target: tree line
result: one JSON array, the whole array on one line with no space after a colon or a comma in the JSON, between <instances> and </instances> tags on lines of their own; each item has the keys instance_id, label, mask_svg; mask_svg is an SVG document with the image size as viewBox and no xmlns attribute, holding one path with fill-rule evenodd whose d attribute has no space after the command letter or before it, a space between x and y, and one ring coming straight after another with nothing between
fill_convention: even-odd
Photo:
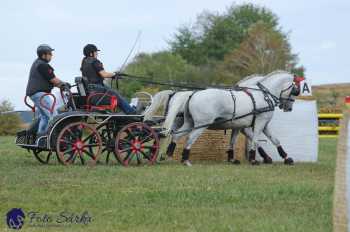
<instances>
[{"instance_id":1,"label":"tree line","mask_svg":"<svg viewBox=\"0 0 350 232\"><path fill-rule=\"evenodd\" d=\"M266 74L278 69L287 70L299 75L304 76L304 67L298 64L298 55L292 52L291 45L289 39L289 33L284 32L277 15L267 8L250 3L248 4L232 5L223 12L216 12L204 11L199 15L194 23L180 26L174 33L168 41L169 48L162 51L151 53L139 53L125 69L127 73L147 77L154 81L171 82L175 83L179 82L194 85L206 86L215 85L232 85L244 77L253 74ZM164 86L146 85L133 80L122 81L120 90L125 96L130 96L136 91L144 89L155 92L168 87Z\"/></svg>"}]
</instances>

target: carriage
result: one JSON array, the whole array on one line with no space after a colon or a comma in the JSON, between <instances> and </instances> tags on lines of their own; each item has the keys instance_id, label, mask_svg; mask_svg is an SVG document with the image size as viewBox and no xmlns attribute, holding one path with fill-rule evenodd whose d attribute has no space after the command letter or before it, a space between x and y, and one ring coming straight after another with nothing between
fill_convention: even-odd
<instances>
[{"instance_id":1,"label":"carriage","mask_svg":"<svg viewBox=\"0 0 350 232\"><path fill-rule=\"evenodd\" d=\"M18 132L16 138L16 145L26 149L34 154L35 158L43 164L47 164L56 160L60 163L65 165L76 164L83 164L93 165L98 162L115 163L119 163L125 166L147 164L155 164L159 151L159 129L153 124L143 122L143 115L127 115L118 111L118 103L116 98L105 93L97 93L88 91L86 80L82 77L75 77L75 84L77 91L73 92L68 88L61 89L61 96L64 107L59 108L59 114L52 119L49 123L47 134L39 137L36 133L39 122L38 118L35 119L29 128ZM143 103L146 109L152 102L152 96L146 93L138 93L137 96ZM49 93L41 97L53 97L53 104L47 107L40 98L41 105L52 113L56 104L56 99L55 95ZM35 113L35 107L29 104L26 96L25 103Z\"/></svg>"}]
</instances>

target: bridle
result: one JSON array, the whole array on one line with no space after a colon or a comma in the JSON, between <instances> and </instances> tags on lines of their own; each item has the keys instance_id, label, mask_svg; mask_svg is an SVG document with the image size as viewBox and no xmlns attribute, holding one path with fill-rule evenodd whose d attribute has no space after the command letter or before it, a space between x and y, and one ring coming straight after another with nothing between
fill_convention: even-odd
<instances>
[{"instance_id":1,"label":"bridle","mask_svg":"<svg viewBox=\"0 0 350 232\"><path fill-rule=\"evenodd\" d=\"M270 96L276 106L280 105L284 102L293 102L296 100L291 97L294 96L298 96L300 93L300 81L304 80L304 78L298 77L295 76L293 81L291 85L281 91L279 97L276 96L269 91L262 83L258 82L257 85L261 91ZM285 92L286 92L289 91L289 95L287 97L283 97Z\"/></svg>"},{"instance_id":2,"label":"bridle","mask_svg":"<svg viewBox=\"0 0 350 232\"><path fill-rule=\"evenodd\" d=\"M293 102L296 100L290 97L294 96L298 96L300 93L300 88L293 82L290 86L285 89L281 91L280 96L280 101L289 101ZM288 97L283 97L284 93L288 91L290 91Z\"/></svg>"}]
</instances>

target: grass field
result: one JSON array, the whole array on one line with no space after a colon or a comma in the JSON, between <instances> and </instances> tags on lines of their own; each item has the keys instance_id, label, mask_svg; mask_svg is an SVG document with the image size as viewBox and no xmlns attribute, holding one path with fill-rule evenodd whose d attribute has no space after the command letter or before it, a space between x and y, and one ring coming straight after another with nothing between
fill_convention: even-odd
<instances>
[{"instance_id":1,"label":"grass field","mask_svg":"<svg viewBox=\"0 0 350 232\"><path fill-rule=\"evenodd\" d=\"M315 164L297 164L293 166L285 166L281 164L254 166L244 165L234 166L223 163L195 163L191 169L176 163L158 165L151 167L127 168L99 165L92 168L79 166L69 167L58 165L41 166L27 151L14 147L12 137L0 137L0 212L1 216L0 231L8 231L4 218L10 208L22 208L24 212L35 211L55 216L62 211L80 213L87 211L92 217L92 222L87 225L71 225L59 226L51 224L44 227L30 227L28 215L21 231L159 231L318 231L332 231L331 221L336 147L336 139L321 139L320 144L319 162Z\"/></svg>"}]
</instances>

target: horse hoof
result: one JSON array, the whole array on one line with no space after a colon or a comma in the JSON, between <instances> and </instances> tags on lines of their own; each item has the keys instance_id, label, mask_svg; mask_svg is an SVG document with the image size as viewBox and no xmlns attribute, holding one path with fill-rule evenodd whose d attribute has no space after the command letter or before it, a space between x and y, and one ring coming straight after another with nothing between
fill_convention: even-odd
<instances>
[{"instance_id":1,"label":"horse hoof","mask_svg":"<svg viewBox=\"0 0 350 232\"><path fill-rule=\"evenodd\" d=\"M183 163L183 165L188 166L186 167L191 167L192 165L190 161L188 160L184 160Z\"/></svg>"},{"instance_id":2,"label":"horse hoof","mask_svg":"<svg viewBox=\"0 0 350 232\"><path fill-rule=\"evenodd\" d=\"M265 164L272 164L273 162L271 158L269 157L268 157L264 159L263 162Z\"/></svg>"},{"instance_id":3,"label":"horse hoof","mask_svg":"<svg viewBox=\"0 0 350 232\"><path fill-rule=\"evenodd\" d=\"M284 164L287 165L293 165L294 163L293 159L289 157L290 158L286 158L284 161Z\"/></svg>"},{"instance_id":4,"label":"horse hoof","mask_svg":"<svg viewBox=\"0 0 350 232\"><path fill-rule=\"evenodd\" d=\"M235 160L237 159L233 160L233 162L232 163L236 165L240 165L241 164L240 160Z\"/></svg>"},{"instance_id":5,"label":"horse hoof","mask_svg":"<svg viewBox=\"0 0 350 232\"><path fill-rule=\"evenodd\" d=\"M240 165L241 164L240 160L232 159L233 160L229 160L229 163L236 165Z\"/></svg>"},{"instance_id":6,"label":"horse hoof","mask_svg":"<svg viewBox=\"0 0 350 232\"><path fill-rule=\"evenodd\" d=\"M251 165L260 165L260 162L256 160L252 160L250 161Z\"/></svg>"}]
</instances>

